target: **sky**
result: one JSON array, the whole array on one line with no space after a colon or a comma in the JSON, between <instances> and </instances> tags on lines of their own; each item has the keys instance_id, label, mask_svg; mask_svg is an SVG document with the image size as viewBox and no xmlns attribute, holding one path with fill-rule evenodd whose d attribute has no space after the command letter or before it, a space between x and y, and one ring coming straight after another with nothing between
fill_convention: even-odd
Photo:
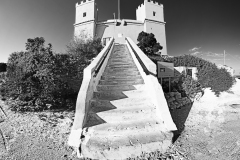
<instances>
[{"instance_id":1,"label":"sky","mask_svg":"<svg viewBox=\"0 0 240 160\"><path fill-rule=\"evenodd\" d=\"M235 74L240 74L240 8L240 0L229 0L231 1L222 0L154 0L164 5L164 16L166 24L166 35L168 55L175 56L189 54L201 57L217 64L224 64L223 56L224 50L226 51L225 64L235 69ZM10 54L17 51L25 51L25 44L28 38L45 37L46 43L51 43L55 52L64 52L67 45L73 36L75 15L75 4L81 0L0 0L0 62L6 62ZM118 0L96 0L99 11L98 20L103 20L112 19L114 11L117 16ZM136 19L136 9L144 0L121 0L121 19Z\"/></svg>"}]
</instances>

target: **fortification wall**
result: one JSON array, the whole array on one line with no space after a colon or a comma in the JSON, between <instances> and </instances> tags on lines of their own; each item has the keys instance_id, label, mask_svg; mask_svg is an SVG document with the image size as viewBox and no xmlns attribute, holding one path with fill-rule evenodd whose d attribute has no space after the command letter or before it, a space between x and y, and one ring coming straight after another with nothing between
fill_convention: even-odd
<instances>
[{"instance_id":1,"label":"fortification wall","mask_svg":"<svg viewBox=\"0 0 240 160\"><path fill-rule=\"evenodd\" d=\"M94 21L95 19L95 17L96 13L95 15L96 10L95 1L93 0L86 0L86 2L82 1L80 2L82 3L77 3L76 6L76 15L75 24L81 23L89 21Z\"/></svg>"},{"instance_id":2,"label":"fortification wall","mask_svg":"<svg viewBox=\"0 0 240 160\"><path fill-rule=\"evenodd\" d=\"M136 20L144 22L144 21L146 17L145 15L146 15L145 5L143 4L142 4L137 8L136 13Z\"/></svg>"},{"instance_id":3,"label":"fortification wall","mask_svg":"<svg viewBox=\"0 0 240 160\"><path fill-rule=\"evenodd\" d=\"M135 23L127 23L127 22L123 20L122 22L121 20L121 24L111 23L103 23L97 24L96 31L96 36L103 39L105 38L112 37L112 35L115 39L115 42L120 43L125 43L125 37L130 37L136 44L137 42L137 40L138 34L144 30L144 26L143 24Z\"/></svg>"},{"instance_id":4,"label":"fortification wall","mask_svg":"<svg viewBox=\"0 0 240 160\"><path fill-rule=\"evenodd\" d=\"M94 36L95 30L95 26L96 26L94 22L95 21L89 21L91 22L87 22L82 24L75 25L74 34L74 35L79 37L84 36L88 36L89 38L93 38Z\"/></svg>"},{"instance_id":5,"label":"fortification wall","mask_svg":"<svg viewBox=\"0 0 240 160\"><path fill-rule=\"evenodd\" d=\"M144 22L145 19L150 19L155 21L164 22L163 7L163 5L158 3L159 2L154 2L152 1L148 2L148 0L145 0L144 3L139 6L136 11L136 19L140 21Z\"/></svg>"},{"instance_id":6,"label":"fortification wall","mask_svg":"<svg viewBox=\"0 0 240 160\"><path fill-rule=\"evenodd\" d=\"M154 1L148 2L145 0L146 14L146 19L150 19L155 21L164 22L163 7L163 5L162 4L158 4L158 2L154 2L156 3L152 2Z\"/></svg>"}]
</instances>

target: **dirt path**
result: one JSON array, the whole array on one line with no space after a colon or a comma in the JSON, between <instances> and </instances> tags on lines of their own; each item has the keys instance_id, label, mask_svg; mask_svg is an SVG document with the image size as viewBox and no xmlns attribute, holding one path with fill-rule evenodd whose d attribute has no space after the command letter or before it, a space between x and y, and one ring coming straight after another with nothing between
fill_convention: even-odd
<instances>
[{"instance_id":1,"label":"dirt path","mask_svg":"<svg viewBox=\"0 0 240 160\"><path fill-rule=\"evenodd\" d=\"M234 94L230 93L223 93L220 97L216 97L210 90L206 90L205 94L199 102L195 102L191 110L188 118L185 125L186 125L185 130L182 134L174 144L178 151L185 155L188 159L193 160L240 160L240 95L240 80L238 83L232 90Z\"/></svg>"},{"instance_id":2,"label":"dirt path","mask_svg":"<svg viewBox=\"0 0 240 160\"><path fill-rule=\"evenodd\" d=\"M73 154L72 156L73 150L66 145L67 139L69 134L73 119L72 118L74 114L73 112L54 112L28 113L24 114L16 113L12 112L9 108L0 101L0 105L4 111L6 113L7 117L3 115L3 112L0 112L0 120L3 119L0 124L0 159L9 160L60 160L75 159Z\"/></svg>"}]
</instances>

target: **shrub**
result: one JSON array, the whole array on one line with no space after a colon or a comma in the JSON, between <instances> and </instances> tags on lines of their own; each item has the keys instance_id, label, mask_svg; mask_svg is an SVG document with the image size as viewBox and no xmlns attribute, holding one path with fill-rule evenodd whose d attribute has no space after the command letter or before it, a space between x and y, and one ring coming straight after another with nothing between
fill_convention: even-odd
<instances>
[{"instance_id":1,"label":"shrub","mask_svg":"<svg viewBox=\"0 0 240 160\"><path fill-rule=\"evenodd\" d=\"M201 92L203 95L203 91L200 83L199 82L194 80L191 76L187 75L188 76L183 76L182 79L182 89L188 98L193 99L191 100L195 99L196 95Z\"/></svg>"},{"instance_id":2,"label":"shrub","mask_svg":"<svg viewBox=\"0 0 240 160\"><path fill-rule=\"evenodd\" d=\"M234 83L234 79L227 70L222 68L220 69L214 64L201 58L190 55L183 55L185 56L181 56L172 58L175 67L180 66L197 67L198 71L197 76L199 82L203 88L207 88L209 87L214 91L217 96L218 94L219 96L220 92L226 91L230 89Z\"/></svg>"},{"instance_id":3,"label":"shrub","mask_svg":"<svg viewBox=\"0 0 240 160\"><path fill-rule=\"evenodd\" d=\"M139 43L137 44L142 51L146 54L149 55L154 55L152 54L156 53L163 48L159 43L158 44L154 34L150 33L151 34L141 31L143 32L139 33L137 40Z\"/></svg>"},{"instance_id":4,"label":"shrub","mask_svg":"<svg viewBox=\"0 0 240 160\"><path fill-rule=\"evenodd\" d=\"M83 70L86 66L90 64L93 58L97 56L98 53L102 50L103 46L100 38L90 39L86 38L86 34L85 36L82 32L79 36L75 36L67 46L67 53L70 57L70 62L72 67L73 65L76 71L77 75L78 78L82 79L83 75Z\"/></svg>"},{"instance_id":5,"label":"shrub","mask_svg":"<svg viewBox=\"0 0 240 160\"><path fill-rule=\"evenodd\" d=\"M34 39L28 39L26 46L26 52L16 52L11 54L8 60L8 65L6 79L6 83L3 85L5 94L9 98L18 99L19 101L23 101L29 104L39 106L40 104L42 108L46 107L46 104L50 104L54 106L63 106L66 95L72 92L67 83L61 81L55 73L56 69L56 63L54 54L52 52L52 47L50 43L46 48L44 44L45 42L43 37L38 38L38 37Z\"/></svg>"},{"instance_id":6,"label":"shrub","mask_svg":"<svg viewBox=\"0 0 240 160\"><path fill-rule=\"evenodd\" d=\"M174 63L174 67L182 66L193 67L197 67L198 71L197 75L198 81L201 85L202 88L206 88L210 87L215 93L218 96L221 92L226 91L227 91L231 88L234 83L235 80L226 69L223 68L219 69L215 64L198 57L190 55L186 55L174 57L163 56L151 55L152 56L148 56L156 65L158 60L159 61L168 62Z\"/></svg>"},{"instance_id":7,"label":"shrub","mask_svg":"<svg viewBox=\"0 0 240 160\"><path fill-rule=\"evenodd\" d=\"M11 54L8 60L8 64L6 78L6 82L1 89L1 94L12 99L17 103L13 103L12 109L18 111L37 111L49 108L72 107L75 103L81 83L83 69L90 63L92 58L98 54L102 48L101 42L99 39L93 40L86 40L76 39L79 41L72 41L68 47L67 53L63 54L54 54L52 51L52 45L45 46L45 40L41 36L33 39L28 39L26 45L26 52L16 52Z\"/></svg>"}]
</instances>

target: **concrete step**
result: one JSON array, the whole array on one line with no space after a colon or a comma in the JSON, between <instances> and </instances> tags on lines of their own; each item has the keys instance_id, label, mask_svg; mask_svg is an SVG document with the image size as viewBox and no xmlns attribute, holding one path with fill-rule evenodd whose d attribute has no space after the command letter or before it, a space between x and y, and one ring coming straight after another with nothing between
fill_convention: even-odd
<instances>
[{"instance_id":1,"label":"concrete step","mask_svg":"<svg viewBox=\"0 0 240 160\"><path fill-rule=\"evenodd\" d=\"M116 76L117 77L121 76L119 77L131 76L140 75L140 72L136 71L132 72L107 72L109 73L105 72L103 73L102 76L103 77Z\"/></svg>"},{"instance_id":2,"label":"concrete step","mask_svg":"<svg viewBox=\"0 0 240 160\"><path fill-rule=\"evenodd\" d=\"M119 61L108 61L108 64L106 65L135 65L135 63L130 61L121 61L123 62Z\"/></svg>"},{"instance_id":3,"label":"concrete step","mask_svg":"<svg viewBox=\"0 0 240 160\"><path fill-rule=\"evenodd\" d=\"M107 70L109 71L104 71L103 75L109 74L110 75L122 74L126 75L124 74L140 74L138 70L125 70L119 71L111 70Z\"/></svg>"},{"instance_id":4,"label":"concrete step","mask_svg":"<svg viewBox=\"0 0 240 160\"><path fill-rule=\"evenodd\" d=\"M97 159L125 159L129 157L134 157L138 156L143 152L151 152L156 151L165 152L171 143L172 133L164 133L160 131L160 130L155 127L149 130L131 132L131 130L130 129L131 135L124 135L126 134L116 132L114 135L110 135L106 134L105 136L94 136L94 138L91 138L85 146L81 146L83 147L83 155L85 155L90 158Z\"/></svg>"},{"instance_id":5,"label":"concrete step","mask_svg":"<svg viewBox=\"0 0 240 160\"><path fill-rule=\"evenodd\" d=\"M112 58L110 57L108 61L109 62L125 62L134 63L133 59L132 58L124 57Z\"/></svg>"},{"instance_id":6,"label":"concrete step","mask_svg":"<svg viewBox=\"0 0 240 160\"><path fill-rule=\"evenodd\" d=\"M159 125L155 119L140 119L142 120L137 120L121 122L111 123L104 123L100 125L94 126L93 130L98 133L98 131L100 136L104 131L125 130L132 130L143 129L150 126L154 127L155 125L159 126ZM100 133L101 131L102 133Z\"/></svg>"},{"instance_id":7,"label":"concrete step","mask_svg":"<svg viewBox=\"0 0 240 160\"><path fill-rule=\"evenodd\" d=\"M117 91L108 92L104 92L98 91L100 92L95 92L93 93L93 97L94 99L105 100L109 100L109 101L121 99L126 98L128 98L126 95L121 92Z\"/></svg>"},{"instance_id":8,"label":"concrete step","mask_svg":"<svg viewBox=\"0 0 240 160\"><path fill-rule=\"evenodd\" d=\"M133 64L135 63L131 60L110 60L108 63L109 65L114 64L119 64L117 65L126 64Z\"/></svg>"},{"instance_id":9,"label":"concrete step","mask_svg":"<svg viewBox=\"0 0 240 160\"><path fill-rule=\"evenodd\" d=\"M135 64L127 62L121 63L115 63L111 62L110 64L110 61L107 65L107 67L119 67L117 68L126 67L136 67Z\"/></svg>"},{"instance_id":10,"label":"concrete step","mask_svg":"<svg viewBox=\"0 0 240 160\"><path fill-rule=\"evenodd\" d=\"M105 110L116 109L116 105L117 106L121 108L135 107L134 106L142 107L140 106L145 107L147 105L149 105L148 99L144 98L139 98L139 97L137 98L129 98L122 100L113 100L115 101L104 100L94 99L90 100L90 104L91 108L102 108ZM98 110L99 110L100 113L100 111L102 109L95 109ZM105 106L106 109L104 109ZM98 112L98 111L95 111L97 112Z\"/></svg>"},{"instance_id":11,"label":"concrete step","mask_svg":"<svg viewBox=\"0 0 240 160\"><path fill-rule=\"evenodd\" d=\"M149 108L151 109L145 108L147 109L134 108L136 109L114 109L106 111L96 113L92 112L88 113L87 122L88 124L92 124L92 119L94 123L95 119L91 117L98 117L106 123L112 123L121 122L134 121L139 120L139 117L143 117L146 121L146 119L151 119L156 116L156 111L157 110Z\"/></svg>"},{"instance_id":12,"label":"concrete step","mask_svg":"<svg viewBox=\"0 0 240 160\"><path fill-rule=\"evenodd\" d=\"M90 109L92 113L107 112L105 113L118 112L144 112L147 110L154 110L156 107L150 103L144 100L139 99L135 98L136 99L130 98L128 98L132 100L127 104L122 103L122 104L112 102L105 100L92 99L90 102Z\"/></svg>"},{"instance_id":13,"label":"concrete step","mask_svg":"<svg viewBox=\"0 0 240 160\"><path fill-rule=\"evenodd\" d=\"M99 81L99 85L133 85L140 84L144 84L144 80L142 79L128 80L129 79L123 80L124 79L120 80L117 79L113 80L101 80Z\"/></svg>"},{"instance_id":14,"label":"concrete step","mask_svg":"<svg viewBox=\"0 0 240 160\"><path fill-rule=\"evenodd\" d=\"M132 85L98 85L97 87L97 91L124 91L135 90L136 88Z\"/></svg>"},{"instance_id":15,"label":"concrete step","mask_svg":"<svg viewBox=\"0 0 240 160\"><path fill-rule=\"evenodd\" d=\"M129 68L136 67L136 65L134 64L121 64L123 65L115 64L110 64L105 67L116 68Z\"/></svg>"},{"instance_id":16,"label":"concrete step","mask_svg":"<svg viewBox=\"0 0 240 160\"><path fill-rule=\"evenodd\" d=\"M120 79L124 79L122 80L127 79L131 80L138 79L142 79L141 75L136 75L122 76L113 76L109 75L111 76L103 76L102 75L101 80L109 80Z\"/></svg>"},{"instance_id":17,"label":"concrete step","mask_svg":"<svg viewBox=\"0 0 240 160\"><path fill-rule=\"evenodd\" d=\"M138 69L136 68L111 68L107 67L106 69L105 67L105 71L108 72L127 72L138 71Z\"/></svg>"}]
</instances>

